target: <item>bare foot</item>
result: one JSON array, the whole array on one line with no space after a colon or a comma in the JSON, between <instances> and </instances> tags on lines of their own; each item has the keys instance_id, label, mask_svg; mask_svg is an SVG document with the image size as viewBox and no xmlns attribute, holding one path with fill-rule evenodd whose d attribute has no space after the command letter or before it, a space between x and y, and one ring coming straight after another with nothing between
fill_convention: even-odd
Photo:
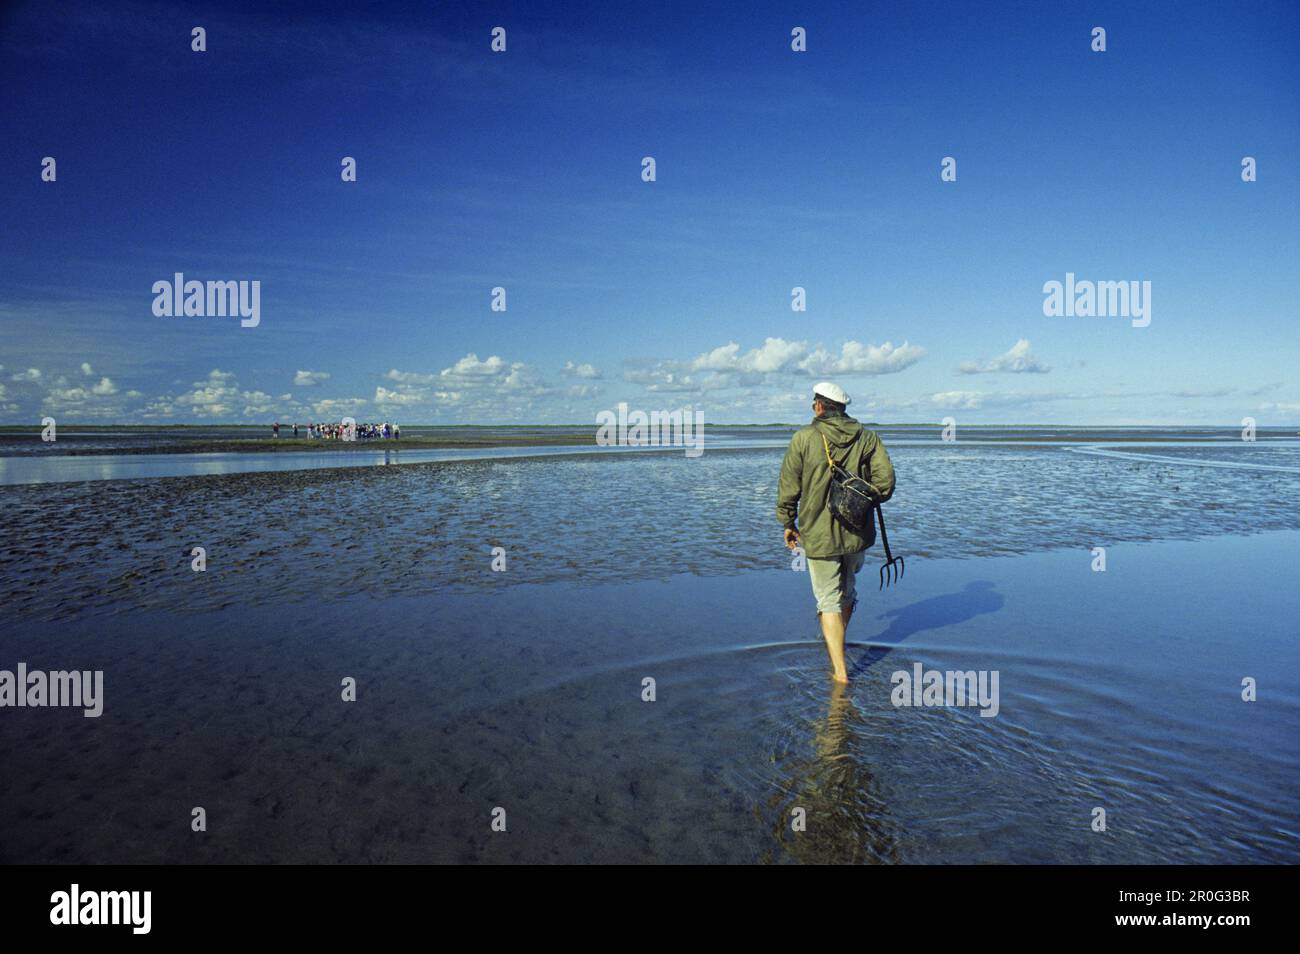
<instances>
[{"instance_id":1,"label":"bare foot","mask_svg":"<svg viewBox=\"0 0 1300 954\"><path fill-rule=\"evenodd\" d=\"M833 674L833 681L839 684L847 684L849 680L846 672L838 672Z\"/></svg>"}]
</instances>

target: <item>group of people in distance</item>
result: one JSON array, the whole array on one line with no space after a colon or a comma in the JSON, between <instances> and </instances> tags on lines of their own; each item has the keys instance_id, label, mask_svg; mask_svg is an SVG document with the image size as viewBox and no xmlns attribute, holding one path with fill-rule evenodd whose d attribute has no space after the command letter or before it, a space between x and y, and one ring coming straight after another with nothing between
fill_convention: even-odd
<instances>
[{"instance_id":1,"label":"group of people in distance","mask_svg":"<svg viewBox=\"0 0 1300 954\"><path fill-rule=\"evenodd\" d=\"M325 423L301 425L309 439L335 440L346 439L349 426L354 429L353 440L387 439L400 440L400 427L395 423L384 422L382 423L357 423L353 425L346 425L342 423ZM280 435L281 424L277 422L272 427L273 437L277 439ZM292 427L292 434L295 439L300 436L300 424L294 423Z\"/></svg>"}]
</instances>

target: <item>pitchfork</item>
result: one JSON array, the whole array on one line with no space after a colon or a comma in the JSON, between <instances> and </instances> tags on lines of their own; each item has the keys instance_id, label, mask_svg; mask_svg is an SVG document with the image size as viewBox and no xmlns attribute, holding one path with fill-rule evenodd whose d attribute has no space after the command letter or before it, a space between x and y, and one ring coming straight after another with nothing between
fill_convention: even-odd
<instances>
[{"instance_id":1,"label":"pitchfork","mask_svg":"<svg viewBox=\"0 0 1300 954\"><path fill-rule=\"evenodd\" d=\"M883 513L877 502L876 511L886 558L886 562L880 568L880 590L885 585L901 580L905 569L904 559L900 556L896 558L892 556L889 544Z\"/></svg>"}]
</instances>

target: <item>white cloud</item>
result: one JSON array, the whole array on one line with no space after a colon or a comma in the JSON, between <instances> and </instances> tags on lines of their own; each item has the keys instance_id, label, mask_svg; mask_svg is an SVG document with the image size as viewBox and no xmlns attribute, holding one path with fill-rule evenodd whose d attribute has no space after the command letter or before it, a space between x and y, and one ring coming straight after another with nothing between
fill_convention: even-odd
<instances>
[{"instance_id":1,"label":"white cloud","mask_svg":"<svg viewBox=\"0 0 1300 954\"><path fill-rule=\"evenodd\" d=\"M458 381L476 386L508 372L505 362L498 356L494 355L484 360L479 359L476 353L469 353L455 363L452 367L444 369L439 373L439 379L447 382Z\"/></svg>"},{"instance_id":2,"label":"white cloud","mask_svg":"<svg viewBox=\"0 0 1300 954\"><path fill-rule=\"evenodd\" d=\"M654 392L699 392L789 384L799 377L837 375L848 376L894 374L919 361L926 353L924 349L906 342L896 348L890 341L874 346L851 340L843 343L837 355L820 346L810 351L808 344L769 336L761 347L742 352L739 345L732 342L704 353L687 362L665 361L625 371L624 380L639 384Z\"/></svg>"},{"instance_id":3,"label":"white cloud","mask_svg":"<svg viewBox=\"0 0 1300 954\"><path fill-rule=\"evenodd\" d=\"M476 353L470 353L457 361L454 365L439 372L438 381L443 390L502 392L512 392L523 395L539 396L549 393L553 390L544 384L534 369L522 362L508 363L496 354L480 360Z\"/></svg>"},{"instance_id":4,"label":"white cloud","mask_svg":"<svg viewBox=\"0 0 1300 954\"><path fill-rule=\"evenodd\" d=\"M924 348L905 342L897 348L888 341L880 345L865 345L859 342L850 340L843 343L839 356L832 355L820 348L810 354L799 365L800 369L813 376L866 374L877 375L897 373L918 362L926 353Z\"/></svg>"},{"instance_id":5,"label":"white cloud","mask_svg":"<svg viewBox=\"0 0 1300 954\"><path fill-rule=\"evenodd\" d=\"M961 374L1000 373L1046 373L1050 371L1049 367L1043 364L1031 353L1029 340L1021 338L1005 353L983 364L975 362L965 362L956 370Z\"/></svg>"},{"instance_id":6,"label":"white cloud","mask_svg":"<svg viewBox=\"0 0 1300 954\"><path fill-rule=\"evenodd\" d=\"M321 419L325 421L338 421L344 416L356 414L368 404L367 400L359 398L351 398L349 399L325 399L315 402L311 406L314 413Z\"/></svg>"},{"instance_id":7,"label":"white cloud","mask_svg":"<svg viewBox=\"0 0 1300 954\"><path fill-rule=\"evenodd\" d=\"M91 388L93 394L100 396L105 396L112 395L117 393L117 388L111 380L107 377L101 377L100 381Z\"/></svg>"},{"instance_id":8,"label":"white cloud","mask_svg":"<svg viewBox=\"0 0 1300 954\"><path fill-rule=\"evenodd\" d=\"M651 392L664 393L682 393L720 390L737 386L738 382L732 374L715 372L700 376L696 376L671 370L663 365L644 369L632 369L625 372L624 377L627 381L641 385Z\"/></svg>"},{"instance_id":9,"label":"white cloud","mask_svg":"<svg viewBox=\"0 0 1300 954\"><path fill-rule=\"evenodd\" d=\"M91 365L87 362L83 362L80 367L83 374L88 376L93 375L93 370Z\"/></svg>"},{"instance_id":10,"label":"white cloud","mask_svg":"<svg viewBox=\"0 0 1300 954\"><path fill-rule=\"evenodd\" d=\"M163 397L149 405L146 411L152 415L170 416L178 412L185 411L200 417L215 418L230 417L239 414L246 416L263 415L273 410L275 398L259 390L244 390L239 388L233 373L213 369L205 380L194 382L190 391L174 397Z\"/></svg>"},{"instance_id":11,"label":"white cloud","mask_svg":"<svg viewBox=\"0 0 1300 954\"><path fill-rule=\"evenodd\" d=\"M412 385L425 385L433 383L436 379L436 375L430 374L423 374L412 372L402 372L395 369L392 369L385 374L385 378L401 384Z\"/></svg>"},{"instance_id":12,"label":"white cloud","mask_svg":"<svg viewBox=\"0 0 1300 954\"><path fill-rule=\"evenodd\" d=\"M984 391L965 390L953 390L934 393L914 399L889 402L889 407L896 409L927 410L974 410L992 408L1029 408L1052 402L1076 400L1095 400L1108 395L1095 393L1091 394L1058 392Z\"/></svg>"},{"instance_id":13,"label":"white cloud","mask_svg":"<svg viewBox=\"0 0 1300 954\"><path fill-rule=\"evenodd\" d=\"M97 386L90 389L76 386L67 388L52 388L45 396L42 402L42 407L65 410L71 409L78 410L89 410L96 397L110 395L116 393L116 389L100 391Z\"/></svg>"},{"instance_id":14,"label":"white cloud","mask_svg":"<svg viewBox=\"0 0 1300 954\"><path fill-rule=\"evenodd\" d=\"M509 371L502 380L501 389L507 392L523 392L535 395L549 394L552 389L544 384L540 377L534 369L522 363L517 362L512 364Z\"/></svg>"},{"instance_id":15,"label":"white cloud","mask_svg":"<svg viewBox=\"0 0 1300 954\"><path fill-rule=\"evenodd\" d=\"M737 368L740 346L735 341L699 356L690 363L691 368L697 370L731 370Z\"/></svg>"},{"instance_id":16,"label":"white cloud","mask_svg":"<svg viewBox=\"0 0 1300 954\"><path fill-rule=\"evenodd\" d=\"M10 377L13 382L38 382L42 379L42 374L40 370L36 368L28 368L27 370L16 373Z\"/></svg>"},{"instance_id":17,"label":"white cloud","mask_svg":"<svg viewBox=\"0 0 1300 954\"><path fill-rule=\"evenodd\" d=\"M418 391L390 390L381 385L376 388L374 399L375 404L381 406L408 406L423 403L427 400L426 395Z\"/></svg>"},{"instance_id":18,"label":"white cloud","mask_svg":"<svg viewBox=\"0 0 1300 954\"><path fill-rule=\"evenodd\" d=\"M732 342L699 356L690 363L690 371L736 372L762 374L773 373L792 368L800 357L807 352L807 344L800 342L789 342L781 338L768 337L761 348L752 349L742 355L738 344Z\"/></svg>"},{"instance_id":19,"label":"white cloud","mask_svg":"<svg viewBox=\"0 0 1300 954\"><path fill-rule=\"evenodd\" d=\"M293 382L294 386L315 386L329 379L331 375L327 372L317 371L298 370L295 374Z\"/></svg>"},{"instance_id":20,"label":"white cloud","mask_svg":"<svg viewBox=\"0 0 1300 954\"><path fill-rule=\"evenodd\" d=\"M931 406L942 409L959 409L972 410L980 408L989 401L992 395L981 392L959 390L935 393L929 396L928 402Z\"/></svg>"},{"instance_id":21,"label":"white cloud","mask_svg":"<svg viewBox=\"0 0 1300 954\"><path fill-rule=\"evenodd\" d=\"M585 379L598 379L602 377L601 372L590 363L576 364L572 361L567 361L561 373L567 376L575 377Z\"/></svg>"},{"instance_id":22,"label":"white cloud","mask_svg":"<svg viewBox=\"0 0 1300 954\"><path fill-rule=\"evenodd\" d=\"M382 408L428 408L432 410L456 407L487 410L503 401L531 400L553 394L557 391L542 380L534 368L522 362L509 362L495 354L481 360L476 353L470 353L435 374L389 370L383 377L393 383L393 387L377 386L374 397L375 405ZM537 414L541 409L532 407L532 413Z\"/></svg>"}]
</instances>

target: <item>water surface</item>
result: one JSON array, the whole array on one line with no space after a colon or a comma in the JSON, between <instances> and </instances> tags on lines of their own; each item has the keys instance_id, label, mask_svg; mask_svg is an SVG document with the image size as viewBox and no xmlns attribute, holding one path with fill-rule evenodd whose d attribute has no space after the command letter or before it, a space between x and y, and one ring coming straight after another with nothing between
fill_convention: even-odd
<instances>
[{"instance_id":1,"label":"water surface","mask_svg":"<svg viewBox=\"0 0 1300 954\"><path fill-rule=\"evenodd\" d=\"M773 513L780 445L709 450L702 458L636 452L1 486L0 596L5 606L0 668L104 669L107 700L101 719L49 708L0 710L0 860L100 862L348 861L1093 862L1300 862L1300 673L1296 643L1300 479L1294 444L1182 440L1135 448L1125 441L957 442L892 439L900 493L887 506L891 540L909 561L902 585L878 593L870 554L862 605L850 631L853 683L841 694L829 685L806 573L793 570ZM969 708L895 708L890 675L919 663L928 669L998 670L1002 697L996 719ZM208 809L208 834L188 830L194 805ZM507 834L489 831L490 811L507 809ZM340 701L344 676L358 680L357 702ZM1259 680L1258 702L1241 701L1245 677ZM207 549L207 571L191 571L192 547ZM1096 807L1107 810L1109 831L1091 830ZM790 830L794 809L807 813L807 832ZM1093 572L1095 547L1106 548L1107 571ZM655 679L656 702L642 702L644 679Z\"/></svg>"}]
</instances>

